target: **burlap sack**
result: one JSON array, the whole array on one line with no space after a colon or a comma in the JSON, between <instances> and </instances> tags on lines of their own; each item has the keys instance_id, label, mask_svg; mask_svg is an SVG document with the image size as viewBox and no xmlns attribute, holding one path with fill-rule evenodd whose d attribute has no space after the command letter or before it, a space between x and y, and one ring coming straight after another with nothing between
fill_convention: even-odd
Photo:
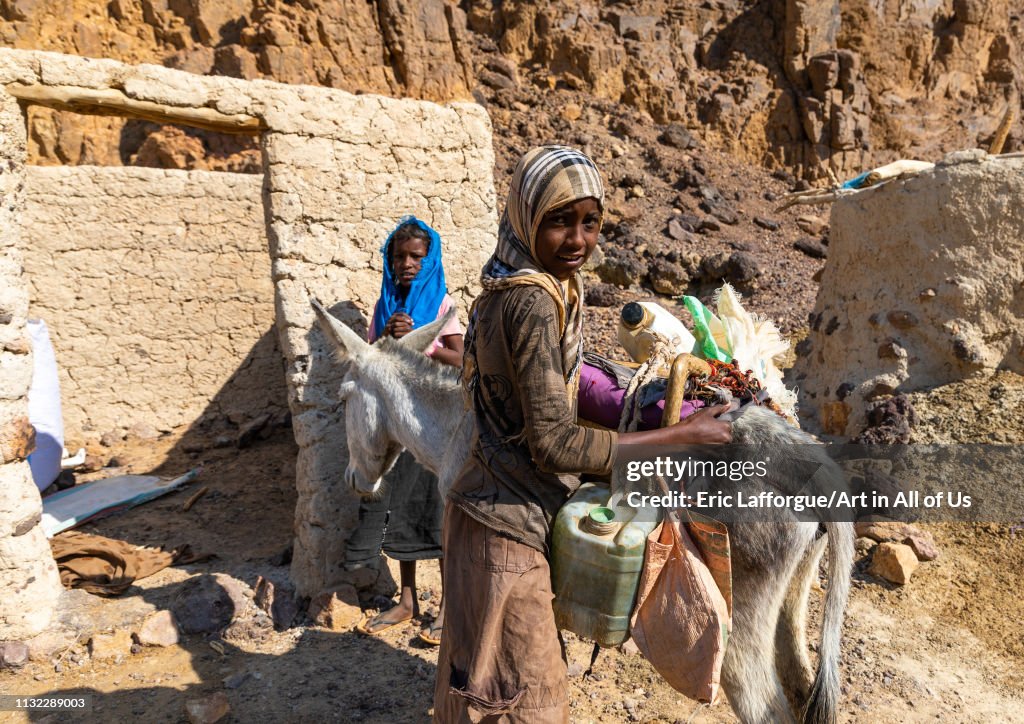
<instances>
[{"instance_id":1,"label":"burlap sack","mask_svg":"<svg viewBox=\"0 0 1024 724\"><path fill-rule=\"evenodd\" d=\"M638 648L665 680L677 691L700 702L714 703L719 694L721 669L731 625L730 607L696 545L677 515L671 514L648 537L644 567L639 586L637 602L631 621L631 634ZM726 534L724 541L724 559L726 570L722 570L722 555L717 556L719 573L731 598L731 572L728 568L728 539ZM724 525L719 530L705 522L705 527L694 529L700 537L711 536L717 548L721 548Z\"/></svg>"}]
</instances>

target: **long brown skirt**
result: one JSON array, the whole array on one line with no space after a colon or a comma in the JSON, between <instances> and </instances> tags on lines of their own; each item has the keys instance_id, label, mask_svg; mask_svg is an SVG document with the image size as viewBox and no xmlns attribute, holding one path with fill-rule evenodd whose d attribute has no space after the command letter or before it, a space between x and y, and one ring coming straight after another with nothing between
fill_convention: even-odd
<instances>
[{"instance_id":1,"label":"long brown skirt","mask_svg":"<svg viewBox=\"0 0 1024 724\"><path fill-rule=\"evenodd\" d=\"M502 536L480 523L455 506L447 504L444 525L444 568L445 620L436 678L434 721L442 724L489 723L528 724L562 724L568 721L567 674L564 649L554 621L550 575L547 559L540 551Z\"/></svg>"}]
</instances>

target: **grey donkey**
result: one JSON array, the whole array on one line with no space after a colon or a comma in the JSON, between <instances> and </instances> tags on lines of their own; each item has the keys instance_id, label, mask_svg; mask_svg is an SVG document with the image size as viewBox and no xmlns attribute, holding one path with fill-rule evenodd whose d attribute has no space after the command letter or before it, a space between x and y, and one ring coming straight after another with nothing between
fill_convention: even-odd
<instances>
[{"instance_id":1,"label":"grey donkey","mask_svg":"<svg viewBox=\"0 0 1024 724\"><path fill-rule=\"evenodd\" d=\"M797 722L795 712L802 711L802 721L816 724L835 721L840 691L839 671L840 639L854 553L853 526L849 523L825 523L826 536L817 537L818 522L744 522L731 525L733 576L733 629L723 666L722 683L731 706L743 723ZM419 462L438 476L441 493L444 497L472 447L474 428L472 414L464 410L458 371L424 356L448 316L398 339L384 338L371 346L312 299L321 327L336 348L337 359L349 366L338 392L345 405L349 459L344 478L361 495L373 494L403 448L410 450ZM842 474L812 438L763 408L751 408L733 422L734 442L774 452L778 459L789 455L812 456L825 472L840 481ZM806 614L809 592L827 542L829 551L827 567L828 583L816 674L806 651Z\"/></svg>"}]
</instances>

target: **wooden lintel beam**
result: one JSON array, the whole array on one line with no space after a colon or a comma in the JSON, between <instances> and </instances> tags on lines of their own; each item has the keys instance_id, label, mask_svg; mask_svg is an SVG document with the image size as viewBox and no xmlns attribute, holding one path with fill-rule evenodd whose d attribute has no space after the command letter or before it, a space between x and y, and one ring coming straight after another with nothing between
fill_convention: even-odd
<instances>
[{"instance_id":1,"label":"wooden lintel beam","mask_svg":"<svg viewBox=\"0 0 1024 724\"><path fill-rule=\"evenodd\" d=\"M244 114L226 114L209 107L182 107L135 99L116 89L91 89L72 86L48 86L40 84L29 85L17 83L6 86L5 90L21 102L41 105L55 109L93 115L130 117L161 123L175 123L225 133L256 134L265 129L260 118Z\"/></svg>"}]
</instances>

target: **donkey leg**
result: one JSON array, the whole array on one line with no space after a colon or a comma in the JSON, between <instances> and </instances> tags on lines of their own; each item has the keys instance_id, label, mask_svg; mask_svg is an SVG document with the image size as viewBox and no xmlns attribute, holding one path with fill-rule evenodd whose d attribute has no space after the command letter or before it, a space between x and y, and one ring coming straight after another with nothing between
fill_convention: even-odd
<instances>
[{"instance_id":1,"label":"donkey leg","mask_svg":"<svg viewBox=\"0 0 1024 724\"><path fill-rule=\"evenodd\" d=\"M792 578L782 605L776 633L776 667L788 700L795 711L802 711L806 705L813 682L814 671L807 649L807 615L810 587L817 578L820 559L825 549L827 537L822 535L818 540L810 543Z\"/></svg>"},{"instance_id":2,"label":"donkey leg","mask_svg":"<svg viewBox=\"0 0 1024 724\"><path fill-rule=\"evenodd\" d=\"M733 628L723 664L722 683L731 706L743 724L793 724L795 720L775 668L774 651L775 630L785 589L783 583L789 579L765 575L764 571L748 570L734 571L734 584Z\"/></svg>"}]
</instances>

